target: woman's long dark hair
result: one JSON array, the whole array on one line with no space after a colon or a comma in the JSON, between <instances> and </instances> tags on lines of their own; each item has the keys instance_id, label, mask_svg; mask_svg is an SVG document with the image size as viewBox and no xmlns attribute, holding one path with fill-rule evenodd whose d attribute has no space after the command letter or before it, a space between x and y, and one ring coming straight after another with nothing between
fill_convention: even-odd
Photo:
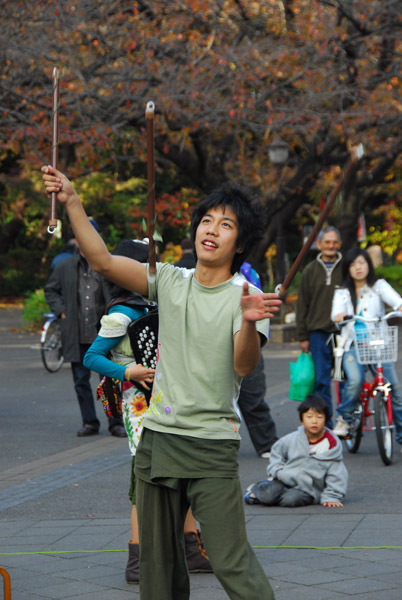
<instances>
[{"instance_id":1,"label":"woman's long dark hair","mask_svg":"<svg viewBox=\"0 0 402 600\"><path fill-rule=\"evenodd\" d=\"M349 250L343 259L342 266L343 281L342 286L349 290L354 308L356 309L357 300L356 293L355 283L349 272L351 264L361 255L367 262L369 269L367 277L367 284L371 287L373 286L377 279L371 259L368 253L365 249L358 248L354 248Z\"/></svg>"}]
</instances>

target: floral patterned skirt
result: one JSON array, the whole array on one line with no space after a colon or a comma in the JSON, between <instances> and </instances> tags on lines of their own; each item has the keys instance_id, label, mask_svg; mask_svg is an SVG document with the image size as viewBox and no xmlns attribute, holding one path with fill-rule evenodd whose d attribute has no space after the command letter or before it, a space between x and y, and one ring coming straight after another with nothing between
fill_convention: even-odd
<instances>
[{"instance_id":1,"label":"floral patterned skirt","mask_svg":"<svg viewBox=\"0 0 402 600\"><path fill-rule=\"evenodd\" d=\"M131 454L135 457L137 446L138 446L142 430L142 423L146 412L148 408L147 402L144 393L137 388L132 382L123 382L123 389L122 416L125 429L127 433L129 446Z\"/></svg>"}]
</instances>

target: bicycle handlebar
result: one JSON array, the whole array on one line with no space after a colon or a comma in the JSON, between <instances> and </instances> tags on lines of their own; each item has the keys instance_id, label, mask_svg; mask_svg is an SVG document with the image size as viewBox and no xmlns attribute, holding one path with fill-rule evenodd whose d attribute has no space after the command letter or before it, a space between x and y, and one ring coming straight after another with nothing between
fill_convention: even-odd
<instances>
[{"instance_id":1,"label":"bicycle handlebar","mask_svg":"<svg viewBox=\"0 0 402 600\"><path fill-rule=\"evenodd\" d=\"M384 315L378 317L368 318L357 315L346 315L342 322L336 322L335 324L340 328L352 322L358 321L367 322L375 322L386 321L391 318L396 317L402 318L402 312L398 310L399 311L391 311Z\"/></svg>"}]
</instances>

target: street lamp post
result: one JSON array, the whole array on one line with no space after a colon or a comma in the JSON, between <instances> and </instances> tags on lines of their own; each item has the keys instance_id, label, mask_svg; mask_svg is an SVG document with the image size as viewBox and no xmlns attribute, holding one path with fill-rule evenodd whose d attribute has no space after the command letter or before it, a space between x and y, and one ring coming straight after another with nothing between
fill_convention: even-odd
<instances>
[{"instance_id":1,"label":"street lamp post","mask_svg":"<svg viewBox=\"0 0 402 600\"><path fill-rule=\"evenodd\" d=\"M281 212L279 191L280 185L280 178L282 170L288 159L289 153L289 145L278 137L276 137L272 143L268 147L268 152L269 158L276 170L276 185L275 198L278 207L277 216L276 252L276 283L278 284L283 283L286 275L285 260L285 255L286 247L283 229L283 220Z\"/></svg>"}]
</instances>

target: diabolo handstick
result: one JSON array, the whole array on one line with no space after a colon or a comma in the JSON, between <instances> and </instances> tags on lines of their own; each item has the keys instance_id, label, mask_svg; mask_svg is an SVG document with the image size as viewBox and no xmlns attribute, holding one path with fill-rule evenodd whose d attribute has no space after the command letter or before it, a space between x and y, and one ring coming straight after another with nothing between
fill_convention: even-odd
<instances>
[{"instance_id":1,"label":"diabolo handstick","mask_svg":"<svg viewBox=\"0 0 402 600\"><path fill-rule=\"evenodd\" d=\"M53 92L52 115L52 167L56 169L58 168L58 148L59 126L59 73L57 67L54 67L53 72ZM49 234L54 234L57 228L57 194L53 191L51 195L50 216L48 230Z\"/></svg>"},{"instance_id":2,"label":"diabolo handstick","mask_svg":"<svg viewBox=\"0 0 402 600\"><path fill-rule=\"evenodd\" d=\"M276 287L276 291L283 300L286 296L287 292L303 260L318 234L341 189L351 172L354 166L364 155L364 149L362 144L360 144L353 148L351 155L336 185L333 189L328 200L302 249L301 249L284 282Z\"/></svg>"},{"instance_id":3,"label":"diabolo handstick","mask_svg":"<svg viewBox=\"0 0 402 600\"><path fill-rule=\"evenodd\" d=\"M149 101L146 106L146 113L147 153L147 170L148 188L147 211L147 233L149 240L149 271L150 275L155 275L156 271L156 258L154 234L155 234L155 173L154 150L154 116L155 106L153 101Z\"/></svg>"}]
</instances>

